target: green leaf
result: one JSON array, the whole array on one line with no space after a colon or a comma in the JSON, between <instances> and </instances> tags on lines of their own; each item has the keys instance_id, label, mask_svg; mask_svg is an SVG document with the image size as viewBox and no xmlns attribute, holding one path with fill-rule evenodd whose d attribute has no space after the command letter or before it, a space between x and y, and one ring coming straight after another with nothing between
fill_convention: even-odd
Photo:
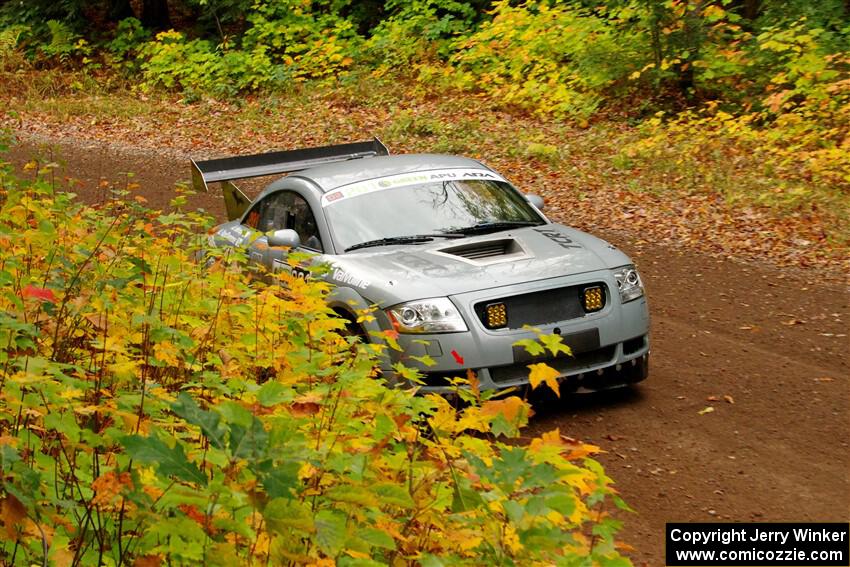
<instances>
[{"instance_id":1,"label":"green leaf","mask_svg":"<svg viewBox=\"0 0 850 567\"><path fill-rule=\"evenodd\" d=\"M461 487L454 490L452 504L452 511L457 512L465 512L477 508L483 504L483 500L480 494L476 491L469 488Z\"/></svg>"},{"instance_id":2,"label":"green leaf","mask_svg":"<svg viewBox=\"0 0 850 567\"><path fill-rule=\"evenodd\" d=\"M367 527L358 531L356 535L373 546L395 551L396 545L394 539L385 531L374 528Z\"/></svg>"},{"instance_id":3,"label":"green leaf","mask_svg":"<svg viewBox=\"0 0 850 567\"><path fill-rule=\"evenodd\" d=\"M256 391L256 397L258 402L265 407L273 406L285 402L291 401L294 397L294 393L292 389L283 385L273 380L270 380Z\"/></svg>"},{"instance_id":4,"label":"green leaf","mask_svg":"<svg viewBox=\"0 0 850 567\"><path fill-rule=\"evenodd\" d=\"M281 534L285 534L287 530L292 529L304 532L312 532L316 529L308 506L301 502L284 498L273 498L266 506L263 512L263 515L270 529L275 532Z\"/></svg>"},{"instance_id":5,"label":"green leaf","mask_svg":"<svg viewBox=\"0 0 850 567\"><path fill-rule=\"evenodd\" d=\"M218 449L223 449L226 430L220 423L221 419L219 415L215 412L202 410L194 400L185 392L181 392L178 396L177 401L172 404L171 408L174 413L188 422L199 427L212 446Z\"/></svg>"},{"instance_id":6,"label":"green leaf","mask_svg":"<svg viewBox=\"0 0 850 567\"><path fill-rule=\"evenodd\" d=\"M560 352L570 357L572 354L571 349L562 343L562 336L553 334L540 334L539 339L554 356L557 356Z\"/></svg>"},{"instance_id":7,"label":"green leaf","mask_svg":"<svg viewBox=\"0 0 850 567\"><path fill-rule=\"evenodd\" d=\"M269 472L262 477L262 485L265 491L271 498L286 497L291 496L299 483L298 477L299 463L295 462L287 462L276 466Z\"/></svg>"},{"instance_id":8,"label":"green leaf","mask_svg":"<svg viewBox=\"0 0 850 567\"><path fill-rule=\"evenodd\" d=\"M618 555L613 557L605 556L599 556L595 558L598 563L599 567L633 567L633 563L628 559Z\"/></svg>"},{"instance_id":9,"label":"green leaf","mask_svg":"<svg viewBox=\"0 0 850 567\"><path fill-rule=\"evenodd\" d=\"M335 510L322 510L315 515L314 523L316 530L316 534L315 541L320 550L331 557L336 556L342 549L347 537L346 528L346 518L344 514Z\"/></svg>"},{"instance_id":10,"label":"green leaf","mask_svg":"<svg viewBox=\"0 0 850 567\"><path fill-rule=\"evenodd\" d=\"M436 361L428 354L421 356L415 356L411 355L410 357L411 359L419 362L425 366L430 367L436 365Z\"/></svg>"},{"instance_id":11,"label":"green leaf","mask_svg":"<svg viewBox=\"0 0 850 567\"><path fill-rule=\"evenodd\" d=\"M234 458L250 458L254 460L258 460L267 456L268 441L269 437L261 421L257 418L252 416L253 420L250 427L246 428L236 424L232 424L230 430L230 449Z\"/></svg>"},{"instance_id":12,"label":"green leaf","mask_svg":"<svg viewBox=\"0 0 850 567\"><path fill-rule=\"evenodd\" d=\"M522 519L525 513L523 506L518 502L512 500L508 500L502 504L507 516L511 522L518 524Z\"/></svg>"},{"instance_id":13,"label":"green leaf","mask_svg":"<svg viewBox=\"0 0 850 567\"><path fill-rule=\"evenodd\" d=\"M422 567L445 567L446 564L438 557L434 555L427 553L418 558L419 565Z\"/></svg>"},{"instance_id":14,"label":"green leaf","mask_svg":"<svg viewBox=\"0 0 850 567\"><path fill-rule=\"evenodd\" d=\"M360 487L349 485L337 485L329 488L324 494L328 499L340 502L344 502L356 504L360 504L367 507L375 502L374 495L369 491Z\"/></svg>"},{"instance_id":15,"label":"green leaf","mask_svg":"<svg viewBox=\"0 0 850 567\"><path fill-rule=\"evenodd\" d=\"M178 478L203 485L207 485L207 478L194 463L188 460L179 442L172 448L156 437L144 437L137 435L131 435L123 438L121 442L132 459L143 464L156 465L161 474Z\"/></svg>"},{"instance_id":16,"label":"green leaf","mask_svg":"<svg viewBox=\"0 0 850 567\"><path fill-rule=\"evenodd\" d=\"M404 508L410 508L414 507L414 503L407 490L403 487L399 485L386 483L376 485L373 489L378 496L379 504L389 504Z\"/></svg>"},{"instance_id":17,"label":"green leaf","mask_svg":"<svg viewBox=\"0 0 850 567\"><path fill-rule=\"evenodd\" d=\"M236 424L246 428L250 427L250 426L254 417L251 412L250 412L242 406L232 401L227 401L217 406L216 409L222 417L226 423Z\"/></svg>"},{"instance_id":18,"label":"green leaf","mask_svg":"<svg viewBox=\"0 0 850 567\"><path fill-rule=\"evenodd\" d=\"M377 440L382 440L396 430L396 425L393 419L382 413L376 416L375 421L375 425L374 438Z\"/></svg>"},{"instance_id":19,"label":"green leaf","mask_svg":"<svg viewBox=\"0 0 850 567\"><path fill-rule=\"evenodd\" d=\"M573 496L566 494L556 494L546 499L546 504L549 508L554 510L565 516L569 516L575 511L575 499Z\"/></svg>"}]
</instances>

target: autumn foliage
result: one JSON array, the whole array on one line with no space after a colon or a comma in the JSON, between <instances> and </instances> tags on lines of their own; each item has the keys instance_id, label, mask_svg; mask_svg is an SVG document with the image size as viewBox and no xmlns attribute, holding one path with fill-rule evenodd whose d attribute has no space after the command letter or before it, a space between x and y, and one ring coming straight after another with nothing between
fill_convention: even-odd
<instances>
[{"instance_id":1,"label":"autumn foliage","mask_svg":"<svg viewBox=\"0 0 850 567\"><path fill-rule=\"evenodd\" d=\"M0 562L6 564L109 565L333 565L496 565L627 565L614 538L620 524L608 515L612 504L624 508L599 464L589 457L596 449L552 431L537 439L515 438L530 413L526 402L515 396L491 397L473 387L461 392L467 403L459 411L443 396L415 396L409 388L390 388L374 374L375 358L387 345L364 343L338 335L342 324L325 307L326 284L285 278L281 287L251 280L234 254L201 257L209 220L192 213L150 211L120 192L102 206L85 207L41 176L23 184L4 172L0 194L0 479ZM544 369L535 369L537 382L551 382Z\"/></svg>"},{"instance_id":2,"label":"autumn foliage","mask_svg":"<svg viewBox=\"0 0 850 567\"><path fill-rule=\"evenodd\" d=\"M581 0L417 0L406 2L391 0L164 0L147 4L168 7L172 18L133 17L127 1L36 0L0 5L0 69L6 82L29 84L26 73L32 69L73 70L81 75L68 81L73 91L91 91L115 84L143 93L176 92L187 105L212 97L239 101L252 96L327 89L352 99L380 98L390 85L405 84L405 98L467 96L490 108L588 128L595 125L619 131L634 127L611 163L642 192L722 202L729 210L754 207L782 217L822 219L828 226L816 240L844 248L850 243L850 170L848 145L850 28L847 3L840 0L602 0L594 3ZM559 145L535 140L534 155L555 162ZM464 147L454 139L429 149L451 153ZM39 95L52 96L57 87L51 83Z\"/></svg>"}]
</instances>

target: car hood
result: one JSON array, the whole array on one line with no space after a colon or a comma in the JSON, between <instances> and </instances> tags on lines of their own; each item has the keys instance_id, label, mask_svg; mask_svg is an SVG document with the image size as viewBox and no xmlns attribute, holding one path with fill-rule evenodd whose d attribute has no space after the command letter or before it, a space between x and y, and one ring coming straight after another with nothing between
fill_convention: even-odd
<instances>
[{"instance_id":1,"label":"car hood","mask_svg":"<svg viewBox=\"0 0 850 567\"><path fill-rule=\"evenodd\" d=\"M460 239L439 239L425 244L389 246L369 249L338 256L325 256L332 266L328 278L332 283L355 288L367 300L387 306L410 300L453 295L617 267L630 263L627 256L606 242L581 231L557 224L549 224Z\"/></svg>"}]
</instances>

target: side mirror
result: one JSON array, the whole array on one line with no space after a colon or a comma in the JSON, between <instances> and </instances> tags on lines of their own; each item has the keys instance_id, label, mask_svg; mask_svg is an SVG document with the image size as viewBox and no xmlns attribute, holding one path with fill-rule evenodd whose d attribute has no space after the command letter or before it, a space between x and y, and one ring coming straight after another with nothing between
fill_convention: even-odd
<instances>
[{"instance_id":1,"label":"side mirror","mask_svg":"<svg viewBox=\"0 0 850 567\"><path fill-rule=\"evenodd\" d=\"M301 245L300 238L297 232L291 229L282 229L273 231L268 237L268 244L272 247L286 247L295 248Z\"/></svg>"},{"instance_id":2,"label":"side mirror","mask_svg":"<svg viewBox=\"0 0 850 567\"><path fill-rule=\"evenodd\" d=\"M526 194L525 196L528 201L539 210L542 211L545 206L545 202L543 198L537 195L533 194Z\"/></svg>"}]
</instances>

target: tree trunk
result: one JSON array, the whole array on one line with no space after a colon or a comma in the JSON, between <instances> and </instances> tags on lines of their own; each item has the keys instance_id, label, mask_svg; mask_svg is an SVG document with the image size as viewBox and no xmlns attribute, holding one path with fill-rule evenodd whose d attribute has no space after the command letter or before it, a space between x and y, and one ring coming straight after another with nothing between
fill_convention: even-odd
<instances>
[{"instance_id":1,"label":"tree trunk","mask_svg":"<svg viewBox=\"0 0 850 567\"><path fill-rule=\"evenodd\" d=\"M744 5L744 11L743 16L751 22L757 19L761 10L761 0L745 0Z\"/></svg>"},{"instance_id":2,"label":"tree trunk","mask_svg":"<svg viewBox=\"0 0 850 567\"><path fill-rule=\"evenodd\" d=\"M152 29L163 30L171 27L171 23L168 8L168 0L144 0L141 21L144 27Z\"/></svg>"},{"instance_id":3,"label":"tree trunk","mask_svg":"<svg viewBox=\"0 0 850 567\"><path fill-rule=\"evenodd\" d=\"M129 0L110 0L109 5L109 9L106 17L111 21L118 21L132 17L136 17Z\"/></svg>"}]
</instances>

